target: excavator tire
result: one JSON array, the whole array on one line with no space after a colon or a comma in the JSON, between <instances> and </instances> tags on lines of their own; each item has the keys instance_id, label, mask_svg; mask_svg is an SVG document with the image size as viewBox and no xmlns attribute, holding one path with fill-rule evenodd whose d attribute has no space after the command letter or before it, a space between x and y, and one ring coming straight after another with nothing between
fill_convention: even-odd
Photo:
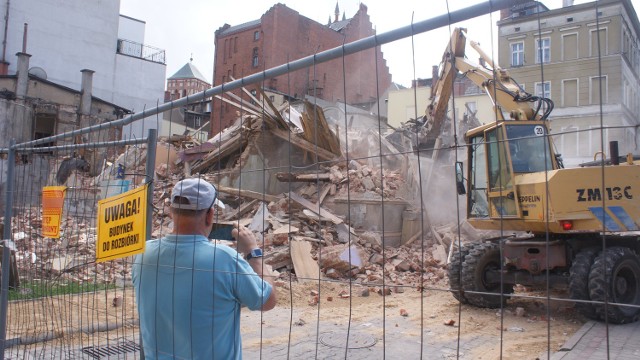
<instances>
[{"instance_id":1,"label":"excavator tire","mask_svg":"<svg viewBox=\"0 0 640 360\"><path fill-rule=\"evenodd\" d=\"M611 247L602 252L596 257L590 272L589 279L590 296L592 300L604 302L605 298L609 303L640 305L640 258L628 247ZM595 309L600 319L617 324L636 322L640 317L640 308L606 304L595 304Z\"/></svg>"},{"instance_id":2,"label":"excavator tire","mask_svg":"<svg viewBox=\"0 0 640 360\"><path fill-rule=\"evenodd\" d=\"M464 292L462 292L461 281L461 272L464 260L469 253L469 249L466 245L462 245L458 250L453 252L450 263L448 265L448 273L449 283L452 295L459 301L464 304L469 303L465 296Z\"/></svg>"},{"instance_id":3,"label":"excavator tire","mask_svg":"<svg viewBox=\"0 0 640 360\"><path fill-rule=\"evenodd\" d=\"M589 290L589 276L594 260L600 249L596 248L584 248L575 257L570 269L569 282L569 295L571 299L578 300L591 300ZM599 315L596 312L595 306L591 303L576 302L574 306L576 310L587 318L597 320Z\"/></svg>"},{"instance_id":4,"label":"excavator tire","mask_svg":"<svg viewBox=\"0 0 640 360\"><path fill-rule=\"evenodd\" d=\"M513 286L508 284L492 283L488 282L485 275L488 270L499 270L501 262L500 248L498 243L478 243L470 246L469 253L465 258L462 269L462 285L465 292L465 296L469 304L480 307L495 308L505 304L509 294L513 293ZM489 293L496 293L492 294L469 293L469 291L473 291ZM500 296L501 287L504 295Z\"/></svg>"}]
</instances>

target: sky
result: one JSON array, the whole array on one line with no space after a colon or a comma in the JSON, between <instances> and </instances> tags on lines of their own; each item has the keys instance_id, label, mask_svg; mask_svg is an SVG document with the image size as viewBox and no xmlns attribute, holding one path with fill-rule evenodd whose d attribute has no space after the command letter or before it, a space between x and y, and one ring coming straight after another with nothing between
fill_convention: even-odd
<instances>
[{"instance_id":1,"label":"sky","mask_svg":"<svg viewBox=\"0 0 640 360\"><path fill-rule=\"evenodd\" d=\"M145 22L145 44L166 50L166 77L170 77L193 58L193 63L210 83L212 79L215 37L214 32L225 24L236 25L258 19L278 1L304 16L326 25L330 17L334 18L336 0L269 0L120 0L120 13ZM372 23L378 35L416 22L427 20L443 14L485 2L481 0L370 0L338 0L341 20L343 12L349 19L356 13L361 2L365 4ZM394 82L409 87L413 78L431 78L431 66L439 64L449 39L449 27L414 36L413 43L410 38L383 45L382 50ZM468 28L468 39L478 41L485 52L495 55L497 46L496 22L499 18L499 12L490 14L452 25ZM541 0L549 9L562 7L562 0ZM637 12L640 7L640 0L631 0ZM574 4L585 3L589 0L575 0ZM467 54L472 51L468 46Z\"/></svg>"}]
</instances>

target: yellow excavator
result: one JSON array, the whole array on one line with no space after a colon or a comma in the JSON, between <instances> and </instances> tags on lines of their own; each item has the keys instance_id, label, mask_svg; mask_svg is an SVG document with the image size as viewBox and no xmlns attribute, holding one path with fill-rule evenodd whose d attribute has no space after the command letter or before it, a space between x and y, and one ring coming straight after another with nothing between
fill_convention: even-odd
<instances>
[{"instance_id":1,"label":"yellow excavator","mask_svg":"<svg viewBox=\"0 0 640 360\"><path fill-rule=\"evenodd\" d=\"M458 195L466 195L468 222L477 229L500 230L506 233L527 234L507 236L466 244L455 250L449 263L448 274L452 295L461 302L477 306L494 308L504 305L514 291L514 285L549 288L566 284L577 309L586 317L617 323L637 322L640 313L640 160L632 155L618 156L616 142L610 146L610 157L579 168L564 168L560 156L555 153L549 130L548 117L554 107L551 100L526 93L507 72L496 65L473 41L469 43L480 53L482 66L465 59L466 30L459 28L454 31L441 65L440 82L434 87L450 88L456 74L461 73L483 88L492 101L496 117L488 123L466 132L467 160L455 164ZM439 130L445 118L442 113L449 99L448 95L433 98L427 109L425 126Z\"/></svg>"}]
</instances>

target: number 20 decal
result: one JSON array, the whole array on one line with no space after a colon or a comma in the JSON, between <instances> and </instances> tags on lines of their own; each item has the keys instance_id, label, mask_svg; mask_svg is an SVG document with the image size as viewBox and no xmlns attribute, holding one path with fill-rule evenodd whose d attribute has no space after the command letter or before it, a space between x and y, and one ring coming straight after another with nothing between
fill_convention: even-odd
<instances>
[{"instance_id":1,"label":"number 20 decal","mask_svg":"<svg viewBox=\"0 0 640 360\"><path fill-rule=\"evenodd\" d=\"M544 128L545 127L537 125L539 126L535 126L534 130L534 134L537 136L542 136L546 133L545 132Z\"/></svg>"}]
</instances>

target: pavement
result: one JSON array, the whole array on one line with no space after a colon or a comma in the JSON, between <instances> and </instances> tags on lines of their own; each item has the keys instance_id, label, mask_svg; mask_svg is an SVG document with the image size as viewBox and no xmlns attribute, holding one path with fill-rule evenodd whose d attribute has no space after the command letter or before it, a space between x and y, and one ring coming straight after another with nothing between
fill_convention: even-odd
<instances>
[{"instance_id":1,"label":"pavement","mask_svg":"<svg viewBox=\"0 0 640 360\"><path fill-rule=\"evenodd\" d=\"M601 322L589 321L565 343L560 350L551 356L551 360L593 360L610 359L623 360L640 359L640 321L635 323L620 325L607 325Z\"/></svg>"},{"instance_id":2,"label":"pavement","mask_svg":"<svg viewBox=\"0 0 640 360\"><path fill-rule=\"evenodd\" d=\"M302 319L289 325L289 318L300 319L301 314L295 311L276 311L263 313L247 312L242 314L243 354L244 359L339 359L360 360L383 359L476 359L478 355L476 350L486 343L496 341L495 334L461 334L460 338L448 336L439 336L439 327L426 326L422 328L406 318L392 315L385 320L376 317L356 318L347 326L344 319L305 323ZM559 351L550 356L550 360L593 360L610 359L623 360L640 359L640 322L622 325L607 325L601 322L589 321L568 340ZM109 346L91 347L81 347L65 344L44 346L12 347L5 352L5 360L30 359L56 359L79 360L106 359L140 359L137 333L123 338L108 340ZM547 353L539 355L536 359L547 359ZM262 322L262 326L251 325Z\"/></svg>"}]
</instances>

